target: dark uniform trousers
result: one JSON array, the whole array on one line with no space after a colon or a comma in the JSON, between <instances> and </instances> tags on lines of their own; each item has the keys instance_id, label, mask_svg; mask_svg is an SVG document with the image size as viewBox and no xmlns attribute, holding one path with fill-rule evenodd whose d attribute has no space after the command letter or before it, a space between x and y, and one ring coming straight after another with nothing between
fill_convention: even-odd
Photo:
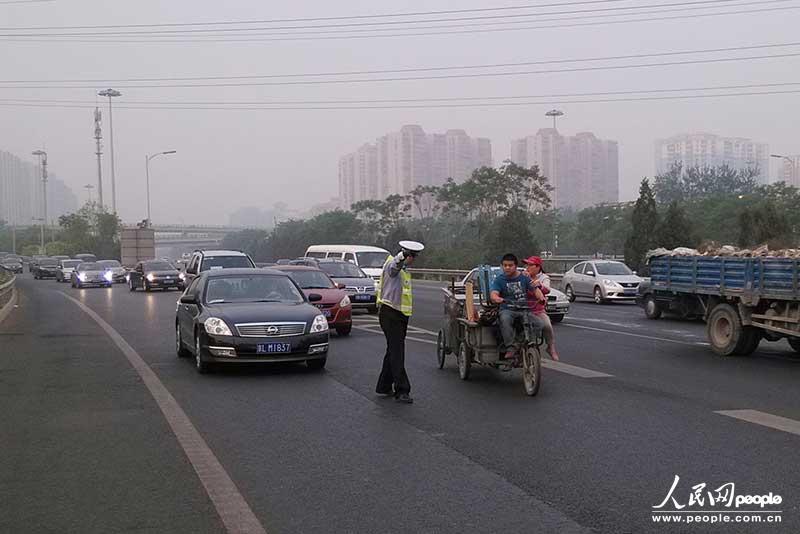
<instances>
[{"instance_id":1,"label":"dark uniform trousers","mask_svg":"<svg viewBox=\"0 0 800 534\"><path fill-rule=\"evenodd\" d=\"M379 313L379 323L386 339L387 349L384 357L382 370L375 391L380 394L391 394L393 384L395 395L410 393L411 386L404 366L405 350L405 340L409 318L401 312L387 305L381 305Z\"/></svg>"}]
</instances>

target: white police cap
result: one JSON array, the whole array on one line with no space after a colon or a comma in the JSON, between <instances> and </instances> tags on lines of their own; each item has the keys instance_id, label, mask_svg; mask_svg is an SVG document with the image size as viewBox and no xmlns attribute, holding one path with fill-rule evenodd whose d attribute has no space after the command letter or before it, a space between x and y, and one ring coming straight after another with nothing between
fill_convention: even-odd
<instances>
[{"instance_id":1,"label":"white police cap","mask_svg":"<svg viewBox=\"0 0 800 534\"><path fill-rule=\"evenodd\" d=\"M402 249L407 250L414 253L418 253L422 252L425 248L423 244L415 241L399 241L399 245Z\"/></svg>"}]
</instances>

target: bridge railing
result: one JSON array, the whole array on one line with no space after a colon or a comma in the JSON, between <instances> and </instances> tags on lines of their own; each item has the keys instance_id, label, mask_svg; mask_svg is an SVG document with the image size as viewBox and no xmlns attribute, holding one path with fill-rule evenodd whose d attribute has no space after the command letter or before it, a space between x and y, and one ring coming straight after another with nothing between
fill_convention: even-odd
<instances>
[{"instance_id":1,"label":"bridge railing","mask_svg":"<svg viewBox=\"0 0 800 534\"><path fill-rule=\"evenodd\" d=\"M464 270L437 269L411 268L408 270L415 276L424 280L449 281L454 278L459 281L465 277L470 271ZM547 273L553 283L559 286L564 275L560 273Z\"/></svg>"},{"instance_id":2,"label":"bridge railing","mask_svg":"<svg viewBox=\"0 0 800 534\"><path fill-rule=\"evenodd\" d=\"M13 293L15 286L16 276L0 268L0 322L8 312L7 307L11 305L10 302L13 297Z\"/></svg>"}]
</instances>

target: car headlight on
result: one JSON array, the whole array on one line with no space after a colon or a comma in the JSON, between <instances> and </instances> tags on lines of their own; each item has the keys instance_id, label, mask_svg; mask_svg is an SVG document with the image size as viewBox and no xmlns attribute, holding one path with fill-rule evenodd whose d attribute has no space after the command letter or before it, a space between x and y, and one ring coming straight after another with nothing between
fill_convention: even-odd
<instances>
[{"instance_id":1,"label":"car headlight on","mask_svg":"<svg viewBox=\"0 0 800 534\"><path fill-rule=\"evenodd\" d=\"M149 273L146 277L148 281L153 282L155 279L155 277L153 273Z\"/></svg>"},{"instance_id":2,"label":"car headlight on","mask_svg":"<svg viewBox=\"0 0 800 534\"><path fill-rule=\"evenodd\" d=\"M178 276L180 280L185 281L186 277L186 274L184 272L180 272Z\"/></svg>"},{"instance_id":3,"label":"car headlight on","mask_svg":"<svg viewBox=\"0 0 800 534\"><path fill-rule=\"evenodd\" d=\"M205 320L204 325L205 331L209 334L220 336L232 336L232 332L226 323L220 318L211 317Z\"/></svg>"},{"instance_id":4,"label":"car headlight on","mask_svg":"<svg viewBox=\"0 0 800 534\"><path fill-rule=\"evenodd\" d=\"M329 330L328 321L324 315L317 315L314 319L311 326L311 333L325 332Z\"/></svg>"},{"instance_id":5,"label":"car headlight on","mask_svg":"<svg viewBox=\"0 0 800 534\"><path fill-rule=\"evenodd\" d=\"M87 277L86 273L84 272L82 272L78 274L78 279L81 281L86 281Z\"/></svg>"},{"instance_id":6,"label":"car headlight on","mask_svg":"<svg viewBox=\"0 0 800 534\"><path fill-rule=\"evenodd\" d=\"M349 296L345 295L339 304L339 307L346 307L351 305L351 300L350 302Z\"/></svg>"},{"instance_id":7,"label":"car headlight on","mask_svg":"<svg viewBox=\"0 0 800 534\"><path fill-rule=\"evenodd\" d=\"M112 281L113 279L113 272L111 271L106 271L104 274L104 278L108 281Z\"/></svg>"}]
</instances>

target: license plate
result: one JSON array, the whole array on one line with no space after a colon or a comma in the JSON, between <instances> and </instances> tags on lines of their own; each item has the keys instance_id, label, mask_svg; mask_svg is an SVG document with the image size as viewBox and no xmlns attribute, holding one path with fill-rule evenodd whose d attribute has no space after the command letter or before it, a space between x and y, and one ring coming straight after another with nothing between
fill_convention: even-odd
<instances>
[{"instance_id":1,"label":"license plate","mask_svg":"<svg viewBox=\"0 0 800 534\"><path fill-rule=\"evenodd\" d=\"M369 295L354 295L354 300L357 301L369 301L371 300L371 296Z\"/></svg>"},{"instance_id":2,"label":"license plate","mask_svg":"<svg viewBox=\"0 0 800 534\"><path fill-rule=\"evenodd\" d=\"M636 289L625 289L624 292L625 295L636 295L637 291Z\"/></svg>"},{"instance_id":3,"label":"license plate","mask_svg":"<svg viewBox=\"0 0 800 534\"><path fill-rule=\"evenodd\" d=\"M280 353L286 353L291 352L291 344L287 343L267 343L263 344L257 344L257 348L256 352L259 354Z\"/></svg>"}]
</instances>

